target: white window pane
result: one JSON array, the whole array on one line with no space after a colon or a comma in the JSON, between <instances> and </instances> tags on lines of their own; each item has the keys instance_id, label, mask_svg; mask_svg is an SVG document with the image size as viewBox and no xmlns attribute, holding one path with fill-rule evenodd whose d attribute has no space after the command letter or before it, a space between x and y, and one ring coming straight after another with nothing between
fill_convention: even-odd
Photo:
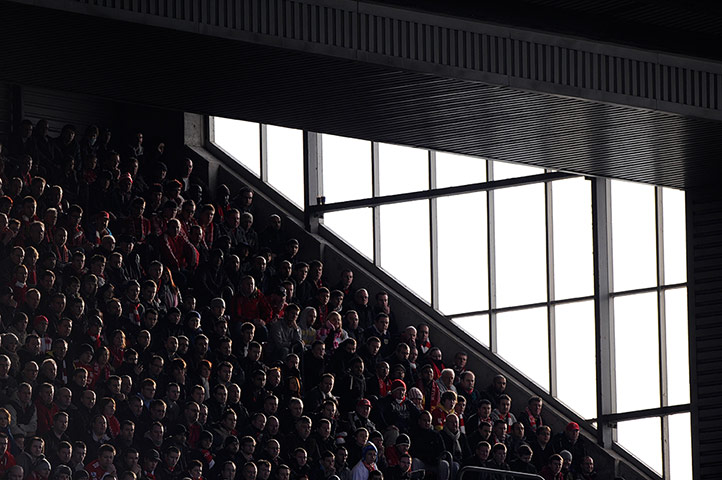
<instances>
[{"instance_id":1,"label":"white window pane","mask_svg":"<svg viewBox=\"0 0 722 480\"><path fill-rule=\"evenodd\" d=\"M459 155L442 152L436 152L436 184L438 188L457 186L478 183L486 181L486 160L479 158Z\"/></svg>"},{"instance_id":2,"label":"white window pane","mask_svg":"<svg viewBox=\"0 0 722 480\"><path fill-rule=\"evenodd\" d=\"M488 315L475 315L473 316L453 318L452 321L471 336L483 345L488 348L489 344L489 319Z\"/></svg>"},{"instance_id":3,"label":"white window pane","mask_svg":"<svg viewBox=\"0 0 722 480\"><path fill-rule=\"evenodd\" d=\"M552 182L554 266L554 275L555 299L563 299L593 295L593 243L591 197L591 183L582 177Z\"/></svg>"},{"instance_id":4,"label":"white window pane","mask_svg":"<svg viewBox=\"0 0 722 480\"><path fill-rule=\"evenodd\" d=\"M504 307L546 301L546 241L544 184L536 184L525 186L498 190L494 192L495 200L495 231L497 306Z\"/></svg>"},{"instance_id":5,"label":"white window pane","mask_svg":"<svg viewBox=\"0 0 722 480\"><path fill-rule=\"evenodd\" d=\"M380 206L380 218L381 267L423 299L430 303L430 246L429 203L427 200Z\"/></svg>"},{"instance_id":6,"label":"white window pane","mask_svg":"<svg viewBox=\"0 0 722 480\"><path fill-rule=\"evenodd\" d=\"M673 480L692 480L691 426L689 413L683 413L668 417L669 425L670 477Z\"/></svg>"},{"instance_id":7,"label":"white window pane","mask_svg":"<svg viewBox=\"0 0 722 480\"><path fill-rule=\"evenodd\" d=\"M371 260L373 257L373 231L372 208L364 208L334 212L329 212L324 214L324 225L333 231L350 245Z\"/></svg>"},{"instance_id":8,"label":"white window pane","mask_svg":"<svg viewBox=\"0 0 722 480\"><path fill-rule=\"evenodd\" d=\"M687 288L681 288L665 291L666 324L668 399L669 405L684 404L690 402L688 330L687 295Z\"/></svg>"},{"instance_id":9,"label":"white window pane","mask_svg":"<svg viewBox=\"0 0 722 480\"><path fill-rule=\"evenodd\" d=\"M267 125L267 142L268 182L280 192L299 207L304 208L304 180L303 157L303 130L299 130Z\"/></svg>"},{"instance_id":10,"label":"white window pane","mask_svg":"<svg viewBox=\"0 0 722 480\"><path fill-rule=\"evenodd\" d=\"M214 134L213 143L219 147L241 164L253 172L256 176L260 176L260 124L219 117L213 117L213 130Z\"/></svg>"},{"instance_id":11,"label":"white window pane","mask_svg":"<svg viewBox=\"0 0 722 480\"><path fill-rule=\"evenodd\" d=\"M527 166L527 165L503 162L495 161L497 162L493 162L493 179L498 180L542 174L544 173L544 169L540 168Z\"/></svg>"},{"instance_id":12,"label":"white window pane","mask_svg":"<svg viewBox=\"0 0 722 480\"><path fill-rule=\"evenodd\" d=\"M632 421L619 422L617 428L617 442L628 451L651 468L661 475L662 469L661 428L661 420L658 418L646 418Z\"/></svg>"},{"instance_id":13,"label":"white window pane","mask_svg":"<svg viewBox=\"0 0 722 480\"><path fill-rule=\"evenodd\" d=\"M497 328L498 354L545 390L549 390L548 334L548 323L546 307L501 313L497 314Z\"/></svg>"},{"instance_id":14,"label":"white window pane","mask_svg":"<svg viewBox=\"0 0 722 480\"><path fill-rule=\"evenodd\" d=\"M614 291L619 291L656 286L656 247L655 202L654 187L648 185L619 181L611 181L613 277Z\"/></svg>"},{"instance_id":15,"label":"white window pane","mask_svg":"<svg viewBox=\"0 0 722 480\"><path fill-rule=\"evenodd\" d=\"M487 248L486 193L480 192L469 194L438 198L437 203L438 235L438 247L439 309L446 314L450 314L484 310L488 309L488 263Z\"/></svg>"},{"instance_id":16,"label":"white window pane","mask_svg":"<svg viewBox=\"0 0 722 480\"><path fill-rule=\"evenodd\" d=\"M372 197L371 142L367 141L324 134L321 139L323 164L323 193L328 203L367 198Z\"/></svg>"},{"instance_id":17,"label":"white window pane","mask_svg":"<svg viewBox=\"0 0 722 480\"><path fill-rule=\"evenodd\" d=\"M595 339L595 314L593 301L580 302L555 306L557 381L557 397L584 418L596 418L596 370Z\"/></svg>"},{"instance_id":18,"label":"white window pane","mask_svg":"<svg viewBox=\"0 0 722 480\"><path fill-rule=\"evenodd\" d=\"M617 411L621 412L660 407L658 325L657 302L656 292L615 298L614 303Z\"/></svg>"},{"instance_id":19,"label":"white window pane","mask_svg":"<svg viewBox=\"0 0 722 480\"><path fill-rule=\"evenodd\" d=\"M379 143L379 183L381 195L386 195L426 190L429 188L428 163L428 151L409 147Z\"/></svg>"},{"instance_id":20,"label":"white window pane","mask_svg":"<svg viewBox=\"0 0 722 480\"><path fill-rule=\"evenodd\" d=\"M670 284L686 282L686 233L685 210L685 192L664 187L662 196L663 200L664 255L665 271L665 283Z\"/></svg>"}]
</instances>

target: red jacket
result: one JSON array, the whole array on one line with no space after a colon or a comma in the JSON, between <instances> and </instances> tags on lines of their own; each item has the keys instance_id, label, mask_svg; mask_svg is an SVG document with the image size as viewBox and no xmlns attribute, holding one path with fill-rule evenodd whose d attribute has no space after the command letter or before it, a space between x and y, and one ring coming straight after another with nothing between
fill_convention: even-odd
<instances>
[{"instance_id":1,"label":"red jacket","mask_svg":"<svg viewBox=\"0 0 722 480\"><path fill-rule=\"evenodd\" d=\"M15 465L16 465L16 461L13 455L7 450L4 455L0 456L0 476L4 477L8 469Z\"/></svg>"},{"instance_id":2,"label":"red jacket","mask_svg":"<svg viewBox=\"0 0 722 480\"><path fill-rule=\"evenodd\" d=\"M50 407L46 406L40 399L36 399L35 403L37 411L37 435L42 435L49 431L52 428L54 415L59 412L58 406L53 402Z\"/></svg>"},{"instance_id":3,"label":"red jacket","mask_svg":"<svg viewBox=\"0 0 722 480\"><path fill-rule=\"evenodd\" d=\"M238 294L234 295L231 301L230 315L232 323L259 320L264 324L268 322L272 316L272 310L263 293L257 289L254 293L247 297Z\"/></svg>"}]
</instances>

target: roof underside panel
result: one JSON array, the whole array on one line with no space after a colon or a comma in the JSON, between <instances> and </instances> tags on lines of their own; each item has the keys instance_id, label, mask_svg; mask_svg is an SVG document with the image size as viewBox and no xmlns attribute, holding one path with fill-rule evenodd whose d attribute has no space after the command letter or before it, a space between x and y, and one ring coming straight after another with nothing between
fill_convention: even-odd
<instances>
[{"instance_id":1,"label":"roof underside panel","mask_svg":"<svg viewBox=\"0 0 722 480\"><path fill-rule=\"evenodd\" d=\"M0 80L48 88L85 93L118 101L140 103L177 110L249 120L347 136L424 147L598 176L618 178L680 188L702 187L715 183L721 172L719 159L722 152L722 124L718 122L491 85L473 81L395 70L365 63L201 35L2 2L0 37L4 52Z\"/></svg>"}]
</instances>

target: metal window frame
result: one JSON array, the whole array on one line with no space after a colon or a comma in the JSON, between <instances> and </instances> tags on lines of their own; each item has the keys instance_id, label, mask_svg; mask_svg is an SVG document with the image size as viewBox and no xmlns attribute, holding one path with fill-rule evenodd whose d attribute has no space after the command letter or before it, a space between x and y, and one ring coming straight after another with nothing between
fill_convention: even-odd
<instances>
[{"instance_id":1,"label":"metal window frame","mask_svg":"<svg viewBox=\"0 0 722 480\"><path fill-rule=\"evenodd\" d=\"M663 187L655 187L655 213L657 274L655 286L623 291L614 291L612 257L611 179L591 178L594 273L594 291L593 295L557 300L555 296L554 282L553 181L578 176L573 174L554 172L513 179L494 180L494 162L486 160L487 182L454 187L436 188L436 152L428 149L429 190L382 196L380 192L379 143L371 141L372 198L327 204L323 199L323 171L322 134L304 131L304 212L307 229L316 232L325 212L370 207L373 213L373 263L381 268L381 247L380 206L423 199L429 200L431 284L431 306L438 310L439 303L438 210L437 201L439 197L482 191L487 193L487 215L488 309L447 315L451 319L482 315L489 316L489 350L496 354L498 349L497 313L547 307L550 395L557 397L555 306L593 300L595 311L595 335L597 390L597 418L588 421L597 421L597 441L604 447L611 448L616 440L617 422L646 418L660 418L662 432L663 478L668 478L670 470L669 415L691 412L690 404L669 406L668 396L665 294L667 290L687 287L688 282L665 285ZM546 262L547 298L545 302L500 308L496 306L495 216L494 193L496 189L526 185L534 183L545 183ZM616 412L616 398L614 319L614 298L652 292L657 294L660 383L660 407L626 412ZM259 124L260 152L260 180L268 184L268 141L266 124ZM210 116L207 126L210 142L214 143L212 120Z\"/></svg>"}]
</instances>

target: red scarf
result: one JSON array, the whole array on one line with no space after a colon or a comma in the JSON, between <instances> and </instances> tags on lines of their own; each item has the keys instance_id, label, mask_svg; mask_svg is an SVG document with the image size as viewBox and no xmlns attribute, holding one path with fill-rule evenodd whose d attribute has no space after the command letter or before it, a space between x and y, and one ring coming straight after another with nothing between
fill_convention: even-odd
<instances>
[{"instance_id":1,"label":"red scarf","mask_svg":"<svg viewBox=\"0 0 722 480\"><path fill-rule=\"evenodd\" d=\"M529 407L525 407L525 412L528 418L529 424L530 427L532 431L536 432L537 427L542 425L541 417L539 417L539 423L538 425L535 416L530 412Z\"/></svg>"}]
</instances>

